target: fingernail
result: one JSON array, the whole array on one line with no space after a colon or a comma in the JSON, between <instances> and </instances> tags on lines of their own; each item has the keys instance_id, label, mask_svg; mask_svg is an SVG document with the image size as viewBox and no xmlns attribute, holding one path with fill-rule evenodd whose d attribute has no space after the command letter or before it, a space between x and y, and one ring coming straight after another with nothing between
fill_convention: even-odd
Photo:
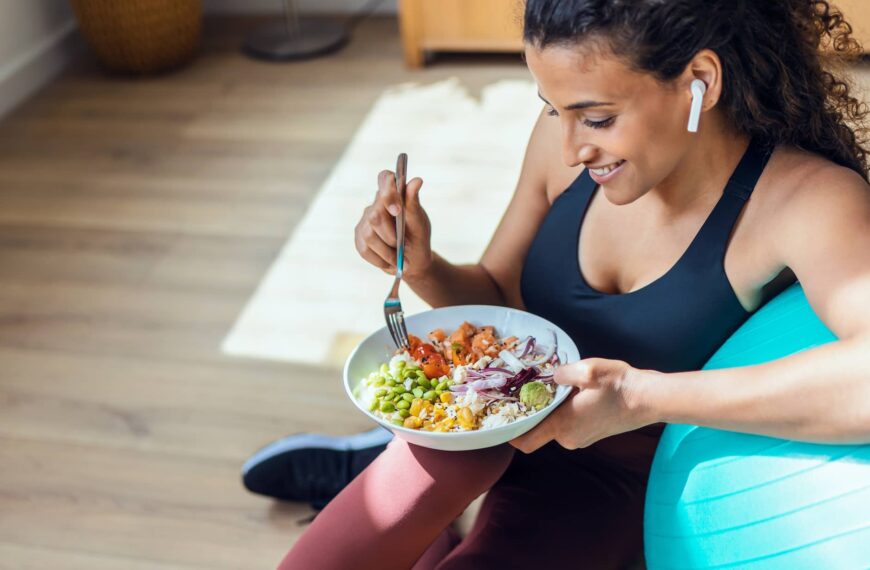
<instances>
[{"instance_id":1,"label":"fingernail","mask_svg":"<svg viewBox=\"0 0 870 570\"><path fill-rule=\"evenodd\" d=\"M387 208L390 214L394 216L398 215L400 211L399 207L395 204L390 204Z\"/></svg>"}]
</instances>

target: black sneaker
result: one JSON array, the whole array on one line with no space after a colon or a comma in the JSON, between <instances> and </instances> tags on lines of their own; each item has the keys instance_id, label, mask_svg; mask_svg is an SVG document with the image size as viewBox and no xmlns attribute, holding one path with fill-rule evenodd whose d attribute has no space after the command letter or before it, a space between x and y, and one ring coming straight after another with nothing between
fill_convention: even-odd
<instances>
[{"instance_id":1,"label":"black sneaker","mask_svg":"<svg viewBox=\"0 0 870 570\"><path fill-rule=\"evenodd\" d=\"M286 501L308 502L316 509L321 509L382 452L392 437L392 433L383 428L379 427L372 430L350 436L336 437L317 434L300 434L289 436L265 446L244 463L242 470L242 480L245 487L251 492Z\"/></svg>"}]
</instances>

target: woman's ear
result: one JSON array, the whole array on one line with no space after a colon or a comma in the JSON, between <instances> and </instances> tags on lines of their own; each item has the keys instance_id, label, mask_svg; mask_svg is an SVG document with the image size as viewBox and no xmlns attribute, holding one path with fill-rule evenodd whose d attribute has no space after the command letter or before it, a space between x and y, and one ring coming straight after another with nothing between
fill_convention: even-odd
<instances>
[{"instance_id":1,"label":"woman's ear","mask_svg":"<svg viewBox=\"0 0 870 570\"><path fill-rule=\"evenodd\" d=\"M682 78L684 82L687 95L691 96L691 85L694 80L702 80L706 87L703 98L702 111L708 111L718 103L722 92L722 68L721 61L716 53L709 49L703 49L698 52L688 64Z\"/></svg>"}]
</instances>

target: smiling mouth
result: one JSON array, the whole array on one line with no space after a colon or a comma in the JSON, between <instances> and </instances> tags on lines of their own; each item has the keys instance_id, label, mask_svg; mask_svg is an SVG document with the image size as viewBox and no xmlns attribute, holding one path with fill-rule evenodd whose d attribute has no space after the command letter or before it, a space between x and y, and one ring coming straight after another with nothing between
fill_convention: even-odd
<instances>
[{"instance_id":1,"label":"smiling mouth","mask_svg":"<svg viewBox=\"0 0 870 570\"><path fill-rule=\"evenodd\" d=\"M604 176L620 166L626 161L621 160L619 161L602 167L596 168L589 168L590 172L591 172L599 176Z\"/></svg>"}]
</instances>

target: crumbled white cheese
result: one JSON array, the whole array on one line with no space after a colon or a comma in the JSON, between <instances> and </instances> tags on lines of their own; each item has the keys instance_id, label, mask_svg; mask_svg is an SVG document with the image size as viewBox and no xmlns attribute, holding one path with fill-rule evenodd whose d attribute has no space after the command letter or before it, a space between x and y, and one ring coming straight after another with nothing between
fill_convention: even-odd
<instances>
[{"instance_id":1,"label":"crumbled white cheese","mask_svg":"<svg viewBox=\"0 0 870 570\"><path fill-rule=\"evenodd\" d=\"M486 406L486 400L480 397L477 391L469 389L457 399L457 405L460 407L469 407L475 415L479 414Z\"/></svg>"},{"instance_id":2,"label":"crumbled white cheese","mask_svg":"<svg viewBox=\"0 0 870 570\"><path fill-rule=\"evenodd\" d=\"M454 368L453 379L456 384L464 384L467 380L467 371L466 367L462 365L459 365Z\"/></svg>"},{"instance_id":3,"label":"crumbled white cheese","mask_svg":"<svg viewBox=\"0 0 870 570\"><path fill-rule=\"evenodd\" d=\"M519 418L522 413L520 406L512 402L508 402L500 404L497 409L491 409L489 414L485 416L481 423L481 428L483 429L496 427L510 423Z\"/></svg>"}]
</instances>

